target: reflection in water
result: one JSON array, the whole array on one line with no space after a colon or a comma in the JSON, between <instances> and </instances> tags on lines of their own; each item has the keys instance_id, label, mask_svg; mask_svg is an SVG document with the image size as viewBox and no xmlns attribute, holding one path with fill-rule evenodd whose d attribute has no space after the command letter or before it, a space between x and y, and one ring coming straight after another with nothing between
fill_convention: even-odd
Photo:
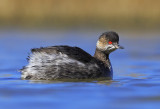
<instances>
[{"instance_id":1,"label":"reflection in water","mask_svg":"<svg viewBox=\"0 0 160 109\"><path fill-rule=\"evenodd\" d=\"M40 32L34 33L30 32L26 33L16 31L12 33L7 32L0 35L7 37L1 37L0 44L2 48L0 51L1 56L0 57L1 62L0 63L0 108L4 109L9 108L37 108L45 108L43 109L51 108L80 109L86 109L90 108L95 109L110 109L115 108L122 109L126 108L133 109L137 108L152 109L160 108L159 101L160 103L160 85L159 81L160 73L160 63L158 54L159 53L159 46L158 48L160 37L152 37L148 38L144 36L143 38L135 37L133 38L125 37L126 35L121 35L120 39L120 43L126 47L123 51L117 51L111 54L111 60L114 71L114 80L107 80L101 79L101 80L67 81L62 80L56 81L35 80L37 81L22 80L20 78L20 73L16 71L23 66L27 64L26 59L29 50L34 47L63 44L78 46L82 48L92 54L94 53L97 37L94 32L90 33L77 32L71 31L59 34L55 32L48 34L46 33L40 34ZM141 46L134 42L140 43L142 38L145 43ZM64 36L68 38L56 38L51 36ZM37 35L46 36L45 38L37 37L32 37ZM81 36L93 36L91 37L79 37ZM154 42L151 46L149 42ZM75 33L77 37L75 39Z\"/></svg>"}]
</instances>

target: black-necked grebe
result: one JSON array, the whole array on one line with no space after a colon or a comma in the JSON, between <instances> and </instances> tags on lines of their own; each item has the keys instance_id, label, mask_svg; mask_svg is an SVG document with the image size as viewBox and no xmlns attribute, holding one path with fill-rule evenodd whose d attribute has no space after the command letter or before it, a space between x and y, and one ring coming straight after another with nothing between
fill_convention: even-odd
<instances>
[{"instance_id":1,"label":"black-necked grebe","mask_svg":"<svg viewBox=\"0 0 160 109\"><path fill-rule=\"evenodd\" d=\"M29 79L34 80L41 79L45 80L64 79L90 79L94 78L107 77L112 78L112 73L113 75L112 67L109 58L109 54L115 50L119 48L121 49L124 47L119 46L119 37L117 33L112 31L110 31L102 34L99 38L97 42L95 53L93 57L89 54L80 48L76 47L64 46L53 46L41 48L37 48L30 50L33 52L32 53L29 57L29 64L26 66L21 70L22 74L22 79Z\"/></svg>"}]
</instances>

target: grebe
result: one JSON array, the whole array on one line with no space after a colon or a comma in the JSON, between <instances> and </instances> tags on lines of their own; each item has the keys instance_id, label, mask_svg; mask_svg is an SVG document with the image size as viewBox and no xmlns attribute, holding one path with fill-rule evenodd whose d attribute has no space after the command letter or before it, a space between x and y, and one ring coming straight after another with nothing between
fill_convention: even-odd
<instances>
[{"instance_id":1,"label":"grebe","mask_svg":"<svg viewBox=\"0 0 160 109\"><path fill-rule=\"evenodd\" d=\"M119 37L117 33L112 31L110 31L102 34L99 38L96 45L96 48L94 56L92 56L80 48L79 47L61 46L54 46L37 48L31 49L32 54L29 57L29 64L22 69L21 70L22 73L21 78L24 79L38 80L40 79L45 80L66 79L91 79L103 77L108 77L112 80L113 72L112 67L109 58L109 54L119 48L123 50L123 47L119 45Z\"/></svg>"}]
</instances>

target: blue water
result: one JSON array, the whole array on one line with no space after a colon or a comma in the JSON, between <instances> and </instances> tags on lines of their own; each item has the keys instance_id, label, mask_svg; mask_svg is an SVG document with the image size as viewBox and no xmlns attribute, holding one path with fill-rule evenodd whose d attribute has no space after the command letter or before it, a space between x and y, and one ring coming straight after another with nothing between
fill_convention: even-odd
<instances>
[{"instance_id":1,"label":"blue water","mask_svg":"<svg viewBox=\"0 0 160 109\"><path fill-rule=\"evenodd\" d=\"M37 109L35 108L44 109L111 109L155 109L160 109L160 43L159 45L160 37L160 33L152 33L118 32L120 36L120 44L126 48L123 50L118 50L111 54L110 57L112 64L114 72L114 79L109 81L104 81L80 82L44 81L38 81L20 80L20 72L17 70L28 64L26 60L31 48L55 45L68 45L81 47L83 49L93 55L94 54L95 46L97 40L102 31L99 30L95 31L79 31L67 30L62 32L61 30L44 30L40 31L36 30L29 31L19 30L13 30L9 29L0 31L0 75L0 109Z\"/></svg>"}]
</instances>

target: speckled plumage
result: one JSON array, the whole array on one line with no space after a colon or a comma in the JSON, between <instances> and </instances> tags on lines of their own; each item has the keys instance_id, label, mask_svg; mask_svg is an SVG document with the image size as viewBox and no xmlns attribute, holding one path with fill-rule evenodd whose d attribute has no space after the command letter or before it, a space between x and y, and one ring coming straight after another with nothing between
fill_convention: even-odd
<instances>
[{"instance_id":1,"label":"speckled plumage","mask_svg":"<svg viewBox=\"0 0 160 109\"><path fill-rule=\"evenodd\" d=\"M22 79L30 79L34 80L41 79L47 80L62 79L87 79L103 77L111 77L112 79L112 67L110 63L109 56L109 52L105 52L107 48L106 49L106 44L103 49L103 47L98 47L97 45L96 51L94 56L92 56L80 48L78 47L62 46L58 46L44 47L32 49L32 53L29 57L29 64L26 66L21 70L22 74ZM106 43L105 41L109 41L111 39L115 39L116 43L117 42L119 41L119 36L118 39L112 37L118 37L116 36L115 36L115 32L109 32L107 33L103 33L100 37L99 41L103 41ZM111 34L109 37L106 35ZM102 37L103 38L108 38L103 40Z\"/></svg>"}]
</instances>

